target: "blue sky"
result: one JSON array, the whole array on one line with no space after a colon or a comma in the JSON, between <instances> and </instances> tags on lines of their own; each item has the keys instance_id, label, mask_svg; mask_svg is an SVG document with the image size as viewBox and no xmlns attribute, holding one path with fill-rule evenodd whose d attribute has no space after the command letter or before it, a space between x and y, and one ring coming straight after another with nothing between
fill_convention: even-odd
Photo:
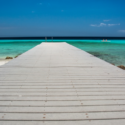
<instances>
[{"instance_id":1,"label":"blue sky","mask_svg":"<svg viewBox=\"0 0 125 125\"><path fill-rule=\"evenodd\" d=\"M0 0L0 37L13 36L124 36L125 38L125 0Z\"/></svg>"}]
</instances>

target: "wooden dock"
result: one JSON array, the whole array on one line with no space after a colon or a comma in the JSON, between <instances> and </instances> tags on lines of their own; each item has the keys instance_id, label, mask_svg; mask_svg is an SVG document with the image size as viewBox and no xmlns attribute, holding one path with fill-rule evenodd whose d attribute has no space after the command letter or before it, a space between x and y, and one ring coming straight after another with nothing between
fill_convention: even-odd
<instances>
[{"instance_id":1,"label":"wooden dock","mask_svg":"<svg viewBox=\"0 0 125 125\"><path fill-rule=\"evenodd\" d=\"M0 67L0 125L125 125L125 71L114 66L86 52L68 44L64 42L60 43L43 43L39 45L19 56L19 57Z\"/></svg>"}]
</instances>

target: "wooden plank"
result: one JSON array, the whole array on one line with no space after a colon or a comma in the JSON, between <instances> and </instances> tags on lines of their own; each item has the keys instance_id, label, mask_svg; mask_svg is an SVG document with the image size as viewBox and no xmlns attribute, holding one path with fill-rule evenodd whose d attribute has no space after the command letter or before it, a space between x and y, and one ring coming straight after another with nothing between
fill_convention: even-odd
<instances>
[{"instance_id":1,"label":"wooden plank","mask_svg":"<svg viewBox=\"0 0 125 125\"><path fill-rule=\"evenodd\" d=\"M45 124L48 125L57 125L55 124L66 125L73 124L84 125L88 124L89 125L111 125L109 124L118 125L118 124L123 125L125 124L125 71L87 53L83 51L64 42L65 43L43 43L39 45L19 56L19 57L0 67L0 125L9 125L13 124L18 125L36 125L34 124L41 125Z\"/></svg>"}]
</instances>

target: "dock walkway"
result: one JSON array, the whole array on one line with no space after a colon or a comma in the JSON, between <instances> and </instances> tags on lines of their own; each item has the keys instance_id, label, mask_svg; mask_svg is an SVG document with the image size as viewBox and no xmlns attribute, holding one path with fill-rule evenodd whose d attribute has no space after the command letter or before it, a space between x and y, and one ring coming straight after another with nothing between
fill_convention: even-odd
<instances>
[{"instance_id":1,"label":"dock walkway","mask_svg":"<svg viewBox=\"0 0 125 125\"><path fill-rule=\"evenodd\" d=\"M19 57L0 67L0 125L125 125L125 71L114 66L86 52L64 42L60 43L42 43L39 45L19 56Z\"/></svg>"}]
</instances>

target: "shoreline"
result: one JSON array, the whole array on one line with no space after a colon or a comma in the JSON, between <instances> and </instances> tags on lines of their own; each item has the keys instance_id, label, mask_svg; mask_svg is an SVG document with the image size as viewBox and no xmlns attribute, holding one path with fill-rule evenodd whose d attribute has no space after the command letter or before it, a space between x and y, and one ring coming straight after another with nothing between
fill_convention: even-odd
<instances>
[{"instance_id":1,"label":"shoreline","mask_svg":"<svg viewBox=\"0 0 125 125\"><path fill-rule=\"evenodd\" d=\"M7 63L15 58L16 58L20 55L22 54L23 53L19 54L15 55L17 56L6 56L6 58L0 59L0 66L1 66Z\"/></svg>"},{"instance_id":2,"label":"shoreline","mask_svg":"<svg viewBox=\"0 0 125 125\"><path fill-rule=\"evenodd\" d=\"M13 59L0 59L0 66L1 66L7 63Z\"/></svg>"}]
</instances>

